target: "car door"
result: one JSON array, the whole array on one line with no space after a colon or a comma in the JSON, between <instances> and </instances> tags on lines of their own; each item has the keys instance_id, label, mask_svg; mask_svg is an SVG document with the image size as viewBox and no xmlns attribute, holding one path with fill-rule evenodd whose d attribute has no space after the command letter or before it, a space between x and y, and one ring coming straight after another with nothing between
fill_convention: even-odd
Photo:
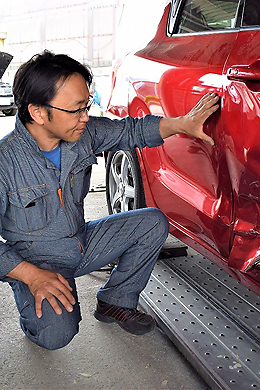
<instances>
[{"instance_id":1,"label":"car door","mask_svg":"<svg viewBox=\"0 0 260 390\"><path fill-rule=\"evenodd\" d=\"M255 274L258 270L253 266L259 262L260 234L260 143L259 135L260 123L260 49L259 45L260 39L260 4L258 0L246 0L241 30L240 30L224 69L224 73L227 77L228 82L223 92L222 102L223 106L223 136L226 147L226 158L229 175L231 179L234 202L234 223L232 247L228 263L231 267Z\"/></svg>"},{"instance_id":2,"label":"car door","mask_svg":"<svg viewBox=\"0 0 260 390\"><path fill-rule=\"evenodd\" d=\"M155 149L145 149L142 154L149 184L156 205L166 214L173 226L177 227L182 232L216 253L228 259L232 237L233 203L230 178L228 174L223 131L222 107L221 111L217 112L205 123L204 130L216 141L213 147L199 140L190 138L184 135L178 135L166 139L164 145ZM162 38L164 18L155 38L143 51L138 52L138 56L169 66L162 74L154 90L158 94L159 102L166 116L178 116L186 114L199 100L207 92L219 94L222 98L227 81L224 69L236 40L239 30L237 26L242 9L240 0L225 1L215 0L188 0L184 1L173 1L167 26L169 33ZM149 105L150 113L158 114L158 104ZM147 62L145 71L149 74L149 66Z\"/></svg>"}]
</instances>

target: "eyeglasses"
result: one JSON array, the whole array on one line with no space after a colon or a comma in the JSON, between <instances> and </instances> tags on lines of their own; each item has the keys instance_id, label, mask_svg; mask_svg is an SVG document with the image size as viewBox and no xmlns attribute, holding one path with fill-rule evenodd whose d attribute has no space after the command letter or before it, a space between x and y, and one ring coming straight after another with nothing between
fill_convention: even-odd
<instances>
[{"instance_id":1,"label":"eyeglasses","mask_svg":"<svg viewBox=\"0 0 260 390\"><path fill-rule=\"evenodd\" d=\"M85 107L74 110L69 110L53 106L49 104L44 105L47 107L48 107L65 112L69 113L74 114L79 117L86 115L90 109L92 104L93 104L94 98L92 95L89 95L89 99L87 104Z\"/></svg>"}]
</instances>

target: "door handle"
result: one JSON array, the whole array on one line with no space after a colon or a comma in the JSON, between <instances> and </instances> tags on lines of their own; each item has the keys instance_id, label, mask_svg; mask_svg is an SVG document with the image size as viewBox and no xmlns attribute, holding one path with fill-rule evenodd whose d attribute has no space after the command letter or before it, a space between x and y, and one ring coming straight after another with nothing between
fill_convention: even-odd
<instances>
[{"instance_id":1,"label":"door handle","mask_svg":"<svg viewBox=\"0 0 260 390\"><path fill-rule=\"evenodd\" d=\"M259 61L258 61L253 64L248 66L249 65L235 65L229 68L227 72L227 77L229 80L252 81L259 81L260 83L260 70Z\"/></svg>"}]
</instances>

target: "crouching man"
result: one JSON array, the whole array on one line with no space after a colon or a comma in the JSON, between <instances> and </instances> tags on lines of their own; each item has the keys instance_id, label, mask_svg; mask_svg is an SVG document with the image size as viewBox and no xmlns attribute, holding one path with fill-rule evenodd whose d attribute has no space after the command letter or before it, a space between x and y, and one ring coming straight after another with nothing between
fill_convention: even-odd
<instances>
[{"instance_id":1,"label":"crouching man","mask_svg":"<svg viewBox=\"0 0 260 390\"><path fill-rule=\"evenodd\" d=\"M203 131L203 122L218 109L218 96L206 94L187 116L175 118L163 118L149 115L141 119L129 117L119 121L106 118L89 117L88 113L93 99L89 92L92 81L91 70L66 55L56 55L47 51L35 56L20 67L15 77L13 90L18 112L14 131L0 141L0 233L5 242L0 242L0 279L11 285L20 315L21 328L31 341L42 347L52 350L66 346L78 332L81 317L75 282L75 278L99 269L118 258L119 262L104 285L98 290L95 317L102 322L115 322L128 332L139 335L144 334L154 329L155 321L151 316L137 310L139 295L146 285L159 253L168 233L168 221L159 209L149 208L126 212L85 223L83 208L83 201L88 192L92 165L96 163L95 154L105 151L160 146L165 138L181 132L214 143Z\"/></svg>"}]
</instances>

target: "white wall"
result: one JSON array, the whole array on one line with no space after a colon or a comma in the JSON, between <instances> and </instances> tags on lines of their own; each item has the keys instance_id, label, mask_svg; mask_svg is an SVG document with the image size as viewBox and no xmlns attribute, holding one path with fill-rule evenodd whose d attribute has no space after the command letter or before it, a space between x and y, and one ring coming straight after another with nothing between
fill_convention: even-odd
<instances>
[{"instance_id":1,"label":"white wall","mask_svg":"<svg viewBox=\"0 0 260 390\"><path fill-rule=\"evenodd\" d=\"M110 89L110 79L113 61L118 58L145 45L154 35L165 6L170 0L23 0L0 0L1 4L0 11L0 30L7 33L4 50L15 56L3 79L12 83L14 75L20 64L26 61L35 54L45 49L51 50L57 53L66 53L83 63L87 63L92 67L97 86L101 93L104 106L108 100Z\"/></svg>"}]
</instances>

